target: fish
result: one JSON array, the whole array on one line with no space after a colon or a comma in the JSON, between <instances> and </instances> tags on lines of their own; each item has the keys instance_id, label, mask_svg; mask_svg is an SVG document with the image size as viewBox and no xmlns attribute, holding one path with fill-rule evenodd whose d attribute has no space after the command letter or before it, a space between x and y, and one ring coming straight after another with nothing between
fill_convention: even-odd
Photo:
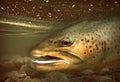
<instances>
[{"instance_id":1,"label":"fish","mask_svg":"<svg viewBox=\"0 0 120 82\"><path fill-rule=\"evenodd\" d=\"M117 17L113 16L107 17L108 16L105 17L97 18L89 20L85 20L77 24L71 26L61 31L58 31L42 42L31 49L29 54L28 65L29 67L38 71L53 71L70 70L79 69L77 70L88 68L98 68L102 66L111 66L115 67L114 64L117 67L120 67L120 24L120 18L118 15Z\"/></svg>"}]
</instances>

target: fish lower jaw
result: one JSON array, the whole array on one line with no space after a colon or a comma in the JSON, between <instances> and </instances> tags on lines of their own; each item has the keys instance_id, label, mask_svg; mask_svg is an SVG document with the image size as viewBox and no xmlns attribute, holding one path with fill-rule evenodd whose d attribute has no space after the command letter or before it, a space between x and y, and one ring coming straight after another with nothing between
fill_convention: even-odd
<instances>
[{"instance_id":1,"label":"fish lower jaw","mask_svg":"<svg viewBox=\"0 0 120 82\"><path fill-rule=\"evenodd\" d=\"M50 56L48 56L52 58L47 60L48 59L44 60L39 58L45 57L47 56L43 56L39 55L38 57L38 54L36 58L29 58L29 59L28 63L31 68L39 71L50 71L59 70L63 70L69 68L70 68L71 64L71 62L69 61L67 61L63 59L57 57L53 57L53 58ZM39 59L36 59L37 58Z\"/></svg>"},{"instance_id":2,"label":"fish lower jaw","mask_svg":"<svg viewBox=\"0 0 120 82\"><path fill-rule=\"evenodd\" d=\"M34 69L38 70L42 71L40 70L48 71L61 70L68 69L77 64L76 63L76 62L80 61L76 56L72 56L71 54L66 53L62 52L64 53L58 52L50 52L48 53L40 52L38 53L32 53L30 57L28 62L29 62L30 67L31 67Z\"/></svg>"},{"instance_id":3,"label":"fish lower jaw","mask_svg":"<svg viewBox=\"0 0 120 82\"><path fill-rule=\"evenodd\" d=\"M68 64L70 64L70 62L63 60L45 60L47 61L43 60L30 60L34 63L39 64L44 64L42 65L48 64L52 64L62 62Z\"/></svg>"},{"instance_id":4,"label":"fish lower jaw","mask_svg":"<svg viewBox=\"0 0 120 82\"><path fill-rule=\"evenodd\" d=\"M69 62L62 60L51 60L47 61L37 60L30 60L32 61L28 63L30 63L30 67L36 70L41 71L49 71L62 70L70 68L71 64L69 64Z\"/></svg>"}]
</instances>

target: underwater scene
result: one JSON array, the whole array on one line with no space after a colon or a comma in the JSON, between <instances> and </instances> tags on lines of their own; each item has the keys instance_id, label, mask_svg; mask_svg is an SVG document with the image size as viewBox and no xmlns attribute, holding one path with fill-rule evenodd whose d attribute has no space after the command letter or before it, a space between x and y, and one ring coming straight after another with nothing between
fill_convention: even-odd
<instances>
[{"instance_id":1,"label":"underwater scene","mask_svg":"<svg viewBox=\"0 0 120 82\"><path fill-rule=\"evenodd\" d=\"M0 82L120 82L120 0L0 0Z\"/></svg>"}]
</instances>

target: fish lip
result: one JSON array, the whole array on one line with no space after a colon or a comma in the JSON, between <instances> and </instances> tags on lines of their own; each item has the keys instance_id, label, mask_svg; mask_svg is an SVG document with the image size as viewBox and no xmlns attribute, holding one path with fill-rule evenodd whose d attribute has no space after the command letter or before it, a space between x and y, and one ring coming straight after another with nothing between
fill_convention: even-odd
<instances>
[{"instance_id":1,"label":"fish lip","mask_svg":"<svg viewBox=\"0 0 120 82\"><path fill-rule=\"evenodd\" d=\"M36 53L33 54L35 55L30 57L30 61L33 63L44 65L52 64L59 63L73 64L74 63L68 60L66 60L61 57L55 57L55 60L54 58L49 60L39 60L39 58L48 56L52 57L54 56L46 55L34 54ZM69 58L69 60L71 56L72 57L79 60L80 61L81 60L80 57L77 56L73 53L65 51L60 51L62 50L58 51L60 50L53 50L56 52L61 52L69 55L66 56L65 54L66 58Z\"/></svg>"},{"instance_id":2,"label":"fish lip","mask_svg":"<svg viewBox=\"0 0 120 82\"><path fill-rule=\"evenodd\" d=\"M48 60L46 61L42 60L44 61L40 60L32 60L34 59L30 60L34 63L43 65L47 64L45 65L50 64L52 64L61 62L69 64L69 62L62 60Z\"/></svg>"},{"instance_id":3,"label":"fish lip","mask_svg":"<svg viewBox=\"0 0 120 82\"><path fill-rule=\"evenodd\" d=\"M70 62L64 60L64 59L56 57L56 59L52 58L54 59L46 60L39 60L39 58L48 56L49 55L44 56L40 55L35 54L37 55L34 55L34 57L30 58L30 61L33 63L44 65L51 64L59 63L59 62L63 63L70 64ZM51 57L52 57L52 56L51 55ZM57 58L58 58L58 59L57 60Z\"/></svg>"}]
</instances>

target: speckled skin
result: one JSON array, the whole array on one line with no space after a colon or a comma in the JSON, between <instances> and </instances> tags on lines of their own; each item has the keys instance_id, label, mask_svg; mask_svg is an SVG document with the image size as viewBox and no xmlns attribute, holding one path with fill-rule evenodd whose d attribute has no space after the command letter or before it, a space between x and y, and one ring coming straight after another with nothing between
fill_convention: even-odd
<instances>
[{"instance_id":1,"label":"speckled skin","mask_svg":"<svg viewBox=\"0 0 120 82\"><path fill-rule=\"evenodd\" d=\"M118 62L117 67L119 67L120 65L118 65L120 61L120 18L114 17L107 17L102 19L102 18L98 20L99 19L85 21L66 29L61 32L57 33L53 35L48 39L44 41L38 46L32 50L31 55L31 59L37 58L44 57L44 58L48 56L51 57L55 57L60 59L57 60L64 60L64 62L57 62L46 64L37 63L33 62L30 62L30 66L38 70L50 71L57 70L61 70L77 68L79 69L86 68L86 67L89 68L96 66L96 68L103 65L108 66L108 64L112 66L113 65L117 62L113 62L116 61ZM54 58L49 59L52 60L54 60ZM48 61L50 60L45 60Z\"/></svg>"}]
</instances>

